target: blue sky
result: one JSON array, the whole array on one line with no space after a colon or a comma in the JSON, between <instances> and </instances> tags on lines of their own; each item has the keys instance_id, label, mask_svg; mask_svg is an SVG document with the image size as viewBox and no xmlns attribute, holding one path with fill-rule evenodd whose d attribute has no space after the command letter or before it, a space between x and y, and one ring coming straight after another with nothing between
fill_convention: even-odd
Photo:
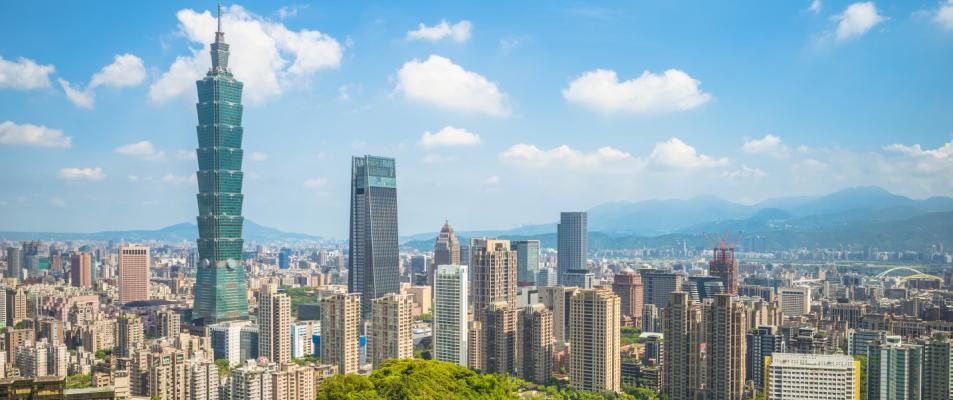
<instances>
[{"instance_id":1,"label":"blue sky","mask_svg":"<svg viewBox=\"0 0 953 400\"><path fill-rule=\"evenodd\" d=\"M587 209L602 202L711 195L748 203L776 196L820 194L850 186L874 184L916 198L953 193L953 1L853 2L831 0L770 2L582 2L300 3L246 2L226 5L224 29L232 50L232 70L245 84L245 216L259 223L283 229L341 238L346 236L350 155L384 154L397 158L401 235L436 230L447 217L458 230L502 228L554 221L561 210ZM207 43L213 41L215 3L132 2L60 3L39 1L6 3L0 9L0 163L0 230L85 231L158 227L195 220L195 81L208 69Z\"/></svg>"}]
</instances>

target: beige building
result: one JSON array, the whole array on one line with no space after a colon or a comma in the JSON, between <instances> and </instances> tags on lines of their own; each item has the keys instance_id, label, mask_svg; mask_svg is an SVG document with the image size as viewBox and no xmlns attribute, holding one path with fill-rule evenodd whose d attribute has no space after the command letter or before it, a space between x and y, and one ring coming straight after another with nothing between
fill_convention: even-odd
<instances>
[{"instance_id":1,"label":"beige building","mask_svg":"<svg viewBox=\"0 0 953 400\"><path fill-rule=\"evenodd\" d=\"M642 315L643 295L643 287L641 277L637 272L631 271L627 271L614 275L612 288L614 293L620 297L622 312L623 316L636 319L637 324Z\"/></svg>"},{"instance_id":2,"label":"beige building","mask_svg":"<svg viewBox=\"0 0 953 400\"><path fill-rule=\"evenodd\" d=\"M663 323L663 369L662 394L666 395L671 400L689 400L695 398L698 391L704 387L703 365L699 351L699 345L704 342L703 336L704 331L701 327L702 318L700 308L690 301L687 292L673 292L667 306L664 310Z\"/></svg>"},{"instance_id":3,"label":"beige building","mask_svg":"<svg viewBox=\"0 0 953 400\"><path fill-rule=\"evenodd\" d=\"M706 331L707 384L708 400L741 400L744 395L746 373L745 369L747 321L747 309L743 304L734 301L730 294L716 294L711 303L705 305L705 309L703 325Z\"/></svg>"},{"instance_id":4,"label":"beige building","mask_svg":"<svg viewBox=\"0 0 953 400\"><path fill-rule=\"evenodd\" d=\"M144 343L144 330L142 321L140 317L133 313L121 313L117 319L116 340L115 356L120 357L131 357L133 352L143 347Z\"/></svg>"},{"instance_id":5,"label":"beige building","mask_svg":"<svg viewBox=\"0 0 953 400\"><path fill-rule=\"evenodd\" d=\"M147 377L145 380L147 384L146 392L149 397L155 397L165 400L187 400L189 392L188 377L189 377L188 364L184 352L162 342L156 342L148 351L146 358L147 362L146 373Z\"/></svg>"},{"instance_id":6,"label":"beige building","mask_svg":"<svg viewBox=\"0 0 953 400\"><path fill-rule=\"evenodd\" d=\"M570 311L570 385L579 390L620 392L621 388L621 358L620 354L621 300L611 290L603 288L597 289L581 289L572 297Z\"/></svg>"},{"instance_id":7,"label":"beige building","mask_svg":"<svg viewBox=\"0 0 953 400\"><path fill-rule=\"evenodd\" d=\"M276 286L268 286L262 289L262 296L258 311L259 315L259 357L266 357L269 361L279 364L291 361L291 326L292 322L291 313L291 299L284 293L277 293Z\"/></svg>"},{"instance_id":8,"label":"beige building","mask_svg":"<svg viewBox=\"0 0 953 400\"><path fill-rule=\"evenodd\" d=\"M786 317L797 317L809 313L811 309L811 291L809 287L796 287L794 288L784 288L780 289L780 296L783 315Z\"/></svg>"},{"instance_id":9,"label":"beige building","mask_svg":"<svg viewBox=\"0 0 953 400\"><path fill-rule=\"evenodd\" d=\"M340 374L355 373L359 370L359 331L361 319L361 295L357 293L336 294L321 300L321 359L324 364L336 364Z\"/></svg>"},{"instance_id":10,"label":"beige building","mask_svg":"<svg viewBox=\"0 0 953 400\"><path fill-rule=\"evenodd\" d=\"M150 248L146 246L132 245L125 245L119 247L119 303L124 304L134 301L149 300L150 264Z\"/></svg>"},{"instance_id":11,"label":"beige building","mask_svg":"<svg viewBox=\"0 0 953 400\"><path fill-rule=\"evenodd\" d=\"M580 289L575 287L552 286L539 288L539 294L540 302L544 304L553 314L553 333L558 351L561 350L569 340L569 310L572 296Z\"/></svg>"},{"instance_id":12,"label":"beige building","mask_svg":"<svg viewBox=\"0 0 953 400\"><path fill-rule=\"evenodd\" d=\"M313 400L316 396L315 389L316 385L315 378L315 373L312 367L308 366L300 366L293 364L282 364L271 373L271 388L273 396L271 398L275 400Z\"/></svg>"},{"instance_id":13,"label":"beige building","mask_svg":"<svg viewBox=\"0 0 953 400\"><path fill-rule=\"evenodd\" d=\"M515 308L517 288L517 252L512 250L508 240L500 240L479 238L471 240L471 263L474 274L472 292L474 320L480 322L483 330L479 335L480 370L487 373L497 373L516 374L516 312Z\"/></svg>"},{"instance_id":14,"label":"beige building","mask_svg":"<svg viewBox=\"0 0 953 400\"><path fill-rule=\"evenodd\" d=\"M516 375L517 329L517 312L511 303L499 301L488 305L484 311L484 318L482 322L483 331L481 335L480 353L482 367L481 371L485 373L496 373Z\"/></svg>"},{"instance_id":15,"label":"beige building","mask_svg":"<svg viewBox=\"0 0 953 400\"><path fill-rule=\"evenodd\" d=\"M768 400L793 400L810 399L855 400L860 399L860 381L861 369L860 362L847 355L826 355L783 353L776 353L766 358L767 372L764 398Z\"/></svg>"},{"instance_id":16,"label":"beige building","mask_svg":"<svg viewBox=\"0 0 953 400\"><path fill-rule=\"evenodd\" d=\"M414 315L426 314L432 312L433 292L431 286L408 286L403 287L402 292L412 297Z\"/></svg>"},{"instance_id":17,"label":"beige building","mask_svg":"<svg viewBox=\"0 0 953 400\"><path fill-rule=\"evenodd\" d=\"M385 360L390 359L413 358L412 317L412 299L410 295L388 294L372 301L372 319L371 332L369 340L370 357L374 369L378 368Z\"/></svg>"},{"instance_id":18,"label":"beige building","mask_svg":"<svg viewBox=\"0 0 953 400\"><path fill-rule=\"evenodd\" d=\"M156 325L157 337L162 338L177 338L181 329L181 318L178 313L171 309L166 309L158 312L156 316Z\"/></svg>"},{"instance_id":19,"label":"beige building","mask_svg":"<svg viewBox=\"0 0 953 400\"><path fill-rule=\"evenodd\" d=\"M483 369L483 358L481 344L482 346L483 327L481 321L468 320L467 345L467 367L472 370L479 371Z\"/></svg>"},{"instance_id":20,"label":"beige building","mask_svg":"<svg viewBox=\"0 0 953 400\"><path fill-rule=\"evenodd\" d=\"M552 330L553 320L553 313L543 305L536 303L528 306L519 311L518 318L517 339L518 355L517 370L520 377L525 380L541 384L547 383L552 376L554 341Z\"/></svg>"}]
</instances>

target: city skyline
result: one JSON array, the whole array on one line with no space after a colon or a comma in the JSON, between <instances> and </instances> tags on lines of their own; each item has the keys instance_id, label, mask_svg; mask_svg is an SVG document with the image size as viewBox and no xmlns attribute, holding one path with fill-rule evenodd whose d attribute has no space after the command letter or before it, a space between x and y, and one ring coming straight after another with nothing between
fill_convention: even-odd
<instances>
[{"instance_id":1,"label":"city skyline","mask_svg":"<svg viewBox=\"0 0 953 400\"><path fill-rule=\"evenodd\" d=\"M347 206L346 158L353 154L380 154L399 159L404 177L400 199L401 233L431 232L446 217L467 231L552 222L560 210L589 208L604 201L688 197L708 193L747 203L775 196L819 194L850 186L874 184L914 198L952 194L953 130L943 113L953 105L949 95L953 28L945 2L865 3L804 1L727 11L698 6L706 21L665 6L608 4L601 8L560 2L528 14L522 5L500 5L496 16L479 7L394 7L382 4L281 6L249 2L226 6L224 24L235 28L234 62L248 61L234 73L249 86L248 102L255 115L245 126L261 135L247 140L246 216L270 226L338 238L345 237ZM216 27L211 5L189 9L163 4L118 4L99 10L116 22L107 28L73 29L69 40L62 35L90 12L72 4L44 8L44 25L20 16L38 12L39 4L12 4L1 19L3 34L35 38L46 46L16 40L0 45L0 168L17 173L0 176L0 185L18 188L0 195L2 230L91 232L111 229L156 228L190 220L195 213L194 188L192 85L208 69L208 43ZM449 98L421 87L453 87L461 81L477 83L475 92ZM505 212L476 217L466 210L491 205ZM655 22L680 15L685 26L669 27ZM433 195L434 191L456 194L454 202ZM866 13L849 12L855 4L867 4Z\"/></svg>"}]
</instances>

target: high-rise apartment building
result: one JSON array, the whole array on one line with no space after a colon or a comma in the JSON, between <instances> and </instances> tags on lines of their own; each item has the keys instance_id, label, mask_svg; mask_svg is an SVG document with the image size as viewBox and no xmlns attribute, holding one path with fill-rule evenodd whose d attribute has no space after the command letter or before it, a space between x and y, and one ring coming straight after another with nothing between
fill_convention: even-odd
<instances>
[{"instance_id":1,"label":"high-rise apartment building","mask_svg":"<svg viewBox=\"0 0 953 400\"><path fill-rule=\"evenodd\" d=\"M456 363L463 366L468 366L468 315L469 311L468 300L468 267L464 265L438 265L434 280L434 310L433 314L434 358L438 360Z\"/></svg>"},{"instance_id":2,"label":"high-rise apartment building","mask_svg":"<svg viewBox=\"0 0 953 400\"><path fill-rule=\"evenodd\" d=\"M244 366L231 370L229 377L229 396L231 400L266 400L274 398L271 371L265 367L254 364L254 362L247 362Z\"/></svg>"},{"instance_id":3,"label":"high-rise apartment building","mask_svg":"<svg viewBox=\"0 0 953 400\"><path fill-rule=\"evenodd\" d=\"M536 285L537 274L540 268L540 242L537 240L515 240L511 242L511 249L517 252L517 280L519 285L523 286L532 285Z\"/></svg>"},{"instance_id":4,"label":"high-rise apartment building","mask_svg":"<svg viewBox=\"0 0 953 400\"><path fill-rule=\"evenodd\" d=\"M953 378L953 368L953 342L947 333L937 333L929 339L924 339L919 342L923 347L922 382L922 400L944 400L953 398Z\"/></svg>"},{"instance_id":5,"label":"high-rise apartment building","mask_svg":"<svg viewBox=\"0 0 953 400\"><path fill-rule=\"evenodd\" d=\"M886 332L882 330L850 329L848 332L848 340L847 344L848 350L848 354L853 355L859 355L868 356L868 348L870 344L878 341L883 342L886 338Z\"/></svg>"},{"instance_id":6,"label":"high-rise apartment building","mask_svg":"<svg viewBox=\"0 0 953 400\"><path fill-rule=\"evenodd\" d=\"M482 323L483 331L480 338L481 371L485 373L496 373L512 375L516 375L517 363L517 313L512 304L504 301L499 301L487 305L484 309Z\"/></svg>"},{"instance_id":7,"label":"high-rise apartment building","mask_svg":"<svg viewBox=\"0 0 953 400\"><path fill-rule=\"evenodd\" d=\"M45 340L34 342L26 342L21 344L15 348L15 365L18 369L20 376L27 377L62 376L66 376L69 360L67 348L64 344L52 344Z\"/></svg>"},{"instance_id":8,"label":"high-rise apartment building","mask_svg":"<svg viewBox=\"0 0 953 400\"><path fill-rule=\"evenodd\" d=\"M687 400L695 398L699 390L703 388L704 379L702 369L702 361L699 354L699 344L703 342L702 316L699 307L690 301L687 292L673 292L667 306L664 310L663 327L664 340L663 345L663 372L662 393L672 400Z\"/></svg>"},{"instance_id":9,"label":"high-rise apartment building","mask_svg":"<svg viewBox=\"0 0 953 400\"><path fill-rule=\"evenodd\" d=\"M553 313L542 304L536 303L521 309L518 315L517 342L518 350L517 355L518 359L517 368L520 377L525 380L541 384L547 383L552 376L552 369L554 349L554 338L552 333Z\"/></svg>"},{"instance_id":10,"label":"high-rise apartment building","mask_svg":"<svg viewBox=\"0 0 953 400\"><path fill-rule=\"evenodd\" d=\"M124 312L117 317L116 345L115 352L116 356L126 358L131 357L136 350L143 348L145 339L144 332L143 323L140 317L134 313Z\"/></svg>"},{"instance_id":11,"label":"high-rise apartment building","mask_svg":"<svg viewBox=\"0 0 953 400\"><path fill-rule=\"evenodd\" d=\"M442 265L461 265L461 250L460 243L448 221L446 221L439 233L434 246L434 252L432 266L432 270L428 272L429 284L433 284L433 275L438 267Z\"/></svg>"},{"instance_id":12,"label":"high-rise apartment building","mask_svg":"<svg viewBox=\"0 0 953 400\"><path fill-rule=\"evenodd\" d=\"M767 370L764 398L768 400L791 400L814 399L847 400L859 400L861 367L859 362L846 355L827 355L784 353L777 353L766 360Z\"/></svg>"},{"instance_id":13,"label":"high-rise apartment building","mask_svg":"<svg viewBox=\"0 0 953 400\"><path fill-rule=\"evenodd\" d=\"M732 296L728 294L714 295L712 302L705 305L705 314L703 325L706 331L707 389L709 400L743 400L746 377L745 369L746 353L747 311L744 305L733 300Z\"/></svg>"},{"instance_id":14,"label":"high-rise apartment building","mask_svg":"<svg viewBox=\"0 0 953 400\"><path fill-rule=\"evenodd\" d=\"M735 258L735 248L722 242L719 246L713 248L713 258L709 264L709 275L718 278L721 282L725 294L738 295L738 262Z\"/></svg>"},{"instance_id":15,"label":"high-rise apartment building","mask_svg":"<svg viewBox=\"0 0 953 400\"><path fill-rule=\"evenodd\" d=\"M811 311L811 291L809 287L798 287L794 288L783 288L779 289L783 315L786 317L795 317L807 314Z\"/></svg>"},{"instance_id":16,"label":"high-rise apartment building","mask_svg":"<svg viewBox=\"0 0 953 400\"><path fill-rule=\"evenodd\" d=\"M385 360L392 359L413 358L412 320L412 298L408 295L391 293L372 301L372 322L370 338L370 351L373 368L378 368Z\"/></svg>"},{"instance_id":17,"label":"high-rise apartment building","mask_svg":"<svg viewBox=\"0 0 953 400\"><path fill-rule=\"evenodd\" d=\"M540 302L544 304L553 314L553 335L556 342L557 348L561 349L569 340L570 331L569 324L570 320L571 298L581 289L574 287L553 286L539 289L539 294Z\"/></svg>"},{"instance_id":18,"label":"high-rise apartment building","mask_svg":"<svg viewBox=\"0 0 953 400\"><path fill-rule=\"evenodd\" d=\"M225 41L220 16L214 42L210 47L212 65L204 78L196 82L198 95L197 109L198 121L197 130L198 146L196 151L199 169L196 175L198 184L197 200L199 213L197 220L199 235L197 241L198 253L192 318L198 325L209 325L223 321L247 319L248 305L245 283L245 267L241 256L243 220L242 214L243 196L241 191L243 178L242 166L243 108L241 101L243 84L234 78L228 66L229 46Z\"/></svg>"},{"instance_id":19,"label":"high-rise apartment building","mask_svg":"<svg viewBox=\"0 0 953 400\"><path fill-rule=\"evenodd\" d=\"M119 246L119 300L120 304L124 304L134 301L138 301L149 300L150 267L151 263L149 247L136 245Z\"/></svg>"},{"instance_id":20,"label":"high-rise apartment building","mask_svg":"<svg viewBox=\"0 0 953 400\"><path fill-rule=\"evenodd\" d=\"M482 311L486 309L489 304L500 302L515 304L516 300L517 274L517 255L515 251L511 250L510 241L480 238L473 240L471 251L471 269L474 275L471 291L473 301L474 319L483 320Z\"/></svg>"},{"instance_id":21,"label":"high-rise apartment building","mask_svg":"<svg viewBox=\"0 0 953 400\"><path fill-rule=\"evenodd\" d=\"M321 300L321 329L320 356L323 363L337 364L339 374L356 373L360 367L359 350L359 330L361 322L361 295L356 293L349 294L336 294Z\"/></svg>"},{"instance_id":22,"label":"high-rise apartment building","mask_svg":"<svg viewBox=\"0 0 953 400\"><path fill-rule=\"evenodd\" d=\"M876 342L868 347L867 400L908 400L921 399L922 383L923 347L919 345L903 344L899 338L889 339L885 342Z\"/></svg>"},{"instance_id":23,"label":"high-rise apartment building","mask_svg":"<svg viewBox=\"0 0 953 400\"><path fill-rule=\"evenodd\" d=\"M578 390L619 392L621 388L621 360L620 351L621 305L620 298L607 289L581 289L572 297L570 315L570 385Z\"/></svg>"},{"instance_id":24,"label":"high-rise apartment building","mask_svg":"<svg viewBox=\"0 0 953 400\"><path fill-rule=\"evenodd\" d=\"M151 398L178 400L186 400L188 395L188 379L189 375L188 364L184 351L162 342L153 343L150 349L141 351L146 352L146 395Z\"/></svg>"},{"instance_id":25,"label":"high-rise apartment building","mask_svg":"<svg viewBox=\"0 0 953 400\"><path fill-rule=\"evenodd\" d=\"M181 317L175 310L169 309L165 309L156 313L156 336L160 338L167 338L171 339L175 338L179 335L181 328Z\"/></svg>"},{"instance_id":26,"label":"high-rise apartment building","mask_svg":"<svg viewBox=\"0 0 953 400\"><path fill-rule=\"evenodd\" d=\"M85 252L76 252L71 255L70 270L70 282L73 287L92 287L92 254Z\"/></svg>"},{"instance_id":27,"label":"high-rise apartment building","mask_svg":"<svg viewBox=\"0 0 953 400\"><path fill-rule=\"evenodd\" d=\"M315 373L313 368L308 366L300 366L293 364L282 364L270 372L273 399L292 400L313 400L316 398L315 387Z\"/></svg>"},{"instance_id":28,"label":"high-rise apartment building","mask_svg":"<svg viewBox=\"0 0 953 400\"><path fill-rule=\"evenodd\" d=\"M210 360L198 358L192 358L188 364L189 400L219 400L219 393L220 379L217 366Z\"/></svg>"},{"instance_id":29,"label":"high-rise apartment building","mask_svg":"<svg viewBox=\"0 0 953 400\"><path fill-rule=\"evenodd\" d=\"M628 317L635 319L637 323L642 316L643 296L643 287L641 277L637 272L627 271L614 275L612 288L614 293L619 296L621 303L622 315Z\"/></svg>"},{"instance_id":30,"label":"high-rise apartment building","mask_svg":"<svg viewBox=\"0 0 953 400\"><path fill-rule=\"evenodd\" d=\"M9 327L13 327L19 322L28 318L27 314L26 293L21 286L16 288L7 288L5 292L6 302L6 325Z\"/></svg>"},{"instance_id":31,"label":"high-rise apartment building","mask_svg":"<svg viewBox=\"0 0 953 400\"><path fill-rule=\"evenodd\" d=\"M557 227L557 265L558 269L557 280L559 285L568 286L585 287L584 278L589 271L587 264L588 239L587 228L587 212L561 212L560 221Z\"/></svg>"},{"instance_id":32,"label":"high-rise apartment building","mask_svg":"<svg viewBox=\"0 0 953 400\"><path fill-rule=\"evenodd\" d=\"M760 326L755 330L747 335L747 352L745 368L747 379L754 382L755 389L759 391L764 388L764 358L784 351L784 342L783 337L777 333L777 327L772 325L766 325Z\"/></svg>"},{"instance_id":33,"label":"high-rise apartment building","mask_svg":"<svg viewBox=\"0 0 953 400\"><path fill-rule=\"evenodd\" d=\"M348 288L351 293L362 294L361 319L370 319L372 300L388 293L399 293L399 270L396 173L394 158L389 158L367 155L352 158L350 219Z\"/></svg>"},{"instance_id":34,"label":"high-rise apartment building","mask_svg":"<svg viewBox=\"0 0 953 400\"><path fill-rule=\"evenodd\" d=\"M279 364L291 361L291 327L292 323L290 298L284 293L278 293L276 287L270 286L264 289L259 307L259 357L266 357L269 361Z\"/></svg>"},{"instance_id":35,"label":"high-rise apartment building","mask_svg":"<svg viewBox=\"0 0 953 400\"><path fill-rule=\"evenodd\" d=\"M667 305L673 293L677 291L682 291L682 286L683 276L670 271L651 269L640 269L638 272L641 276L643 287L643 304L652 304L660 309L664 309Z\"/></svg>"}]
</instances>

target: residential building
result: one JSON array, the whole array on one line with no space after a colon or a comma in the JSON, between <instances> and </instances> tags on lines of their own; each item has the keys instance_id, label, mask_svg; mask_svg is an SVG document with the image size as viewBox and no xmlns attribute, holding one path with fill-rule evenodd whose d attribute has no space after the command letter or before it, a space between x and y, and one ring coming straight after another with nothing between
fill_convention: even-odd
<instances>
[{"instance_id":1,"label":"residential building","mask_svg":"<svg viewBox=\"0 0 953 400\"><path fill-rule=\"evenodd\" d=\"M361 320L361 295L356 293L336 294L321 300L321 331L320 356L323 363L328 364L334 364L338 366L338 373L344 374L357 372L360 366L359 341L359 331Z\"/></svg>"},{"instance_id":2,"label":"residential building","mask_svg":"<svg viewBox=\"0 0 953 400\"><path fill-rule=\"evenodd\" d=\"M765 400L792 400L815 399L846 400L860 400L861 363L846 355L827 355L784 353L776 353L766 360L767 372L764 396Z\"/></svg>"},{"instance_id":3,"label":"residential building","mask_svg":"<svg viewBox=\"0 0 953 400\"><path fill-rule=\"evenodd\" d=\"M809 313L811 309L811 292L809 287L796 287L794 288L780 288L780 296L783 315L786 317L797 317Z\"/></svg>"},{"instance_id":4,"label":"residential building","mask_svg":"<svg viewBox=\"0 0 953 400\"><path fill-rule=\"evenodd\" d=\"M392 359L413 358L412 317L412 298L408 295L391 293L374 300L372 304L372 320L370 340L371 354L371 361L374 368L378 368L385 360Z\"/></svg>"},{"instance_id":5,"label":"residential building","mask_svg":"<svg viewBox=\"0 0 953 400\"><path fill-rule=\"evenodd\" d=\"M642 317L643 295L643 287L641 277L637 272L631 271L626 271L621 273L614 275L612 288L614 293L620 297L621 305L622 315L633 319L637 322Z\"/></svg>"},{"instance_id":6,"label":"residential building","mask_svg":"<svg viewBox=\"0 0 953 400\"><path fill-rule=\"evenodd\" d=\"M292 323L291 312L291 301L287 294L277 292L277 287L269 286L263 290L258 312L259 316L259 357L263 357L277 364L291 362L291 327Z\"/></svg>"},{"instance_id":7,"label":"residential building","mask_svg":"<svg viewBox=\"0 0 953 400\"><path fill-rule=\"evenodd\" d=\"M468 366L468 278L468 267L464 265L438 265L434 280L434 301L433 328L434 358L438 360L456 363L463 366Z\"/></svg>"},{"instance_id":8,"label":"residential building","mask_svg":"<svg viewBox=\"0 0 953 400\"><path fill-rule=\"evenodd\" d=\"M922 384L923 346L911 344L903 344L899 338L888 339L884 342L874 342L868 347L867 400L918 400L922 398Z\"/></svg>"},{"instance_id":9,"label":"residential building","mask_svg":"<svg viewBox=\"0 0 953 400\"><path fill-rule=\"evenodd\" d=\"M607 289L581 289L572 297L570 315L570 385L578 390L620 392L621 388L621 362L620 351L621 305L619 297Z\"/></svg>"},{"instance_id":10,"label":"residential building","mask_svg":"<svg viewBox=\"0 0 953 400\"><path fill-rule=\"evenodd\" d=\"M754 382L755 389L759 391L763 389L765 381L764 372L764 362L766 358L776 353L784 352L784 337L778 334L776 326L770 325L759 326L755 331L747 334L747 351L745 367L746 375L747 379Z\"/></svg>"},{"instance_id":11,"label":"residential building","mask_svg":"<svg viewBox=\"0 0 953 400\"><path fill-rule=\"evenodd\" d=\"M919 341L923 348L922 379L922 388L921 399L926 400L945 400L953 398L953 387L951 383L953 376L953 368L953 344L948 333L936 333L933 337Z\"/></svg>"},{"instance_id":12,"label":"residential building","mask_svg":"<svg viewBox=\"0 0 953 400\"><path fill-rule=\"evenodd\" d=\"M70 270L70 282L73 287L92 287L92 254L85 252L76 252L71 255Z\"/></svg>"},{"instance_id":13,"label":"residential building","mask_svg":"<svg viewBox=\"0 0 953 400\"><path fill-rule=\"evenodd\" d=\"M638 272L641 277L643 286L643 304L650 304L654 305L659 309L664 309L671 298L672 293L682 290L682 286L683 276L670 271L651 269L639 269Z\"/></svg>"},{"instance_id":14,"label":"residential building","mask_svg":"<svg viewBox=\"0 0 953 400\"><path fill-rule=\"evenodd\" d=\"M553 321L553 313L542 304L536 303L521 309L518 315L517 342L518 350L517 355L517 370L520 377L525 380L541 384L548 382L552 376L552 370L554 347L554 339L552 331Z\"/></svg>"},{"instance_id":15,"label":"residential building","mask_svg":"<svg viewBox=\"0 0 953 400\"><path fill-rule=\"evenodd\" d=\"M713 400L743 400L746 379L745 366L747 319L747 311L744 305L739 302L734 301L730 294L719 294L714 296L710 304L706 302L703 325L706 330L707 387L708 399Z\"/></svg>"}]
</instances>

